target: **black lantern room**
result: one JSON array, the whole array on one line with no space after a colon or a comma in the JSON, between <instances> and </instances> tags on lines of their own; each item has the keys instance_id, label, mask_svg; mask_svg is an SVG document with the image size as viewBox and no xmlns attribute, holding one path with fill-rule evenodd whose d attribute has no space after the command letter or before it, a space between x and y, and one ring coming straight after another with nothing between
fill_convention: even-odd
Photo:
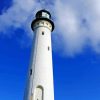
<instances>
[{"instance_id":1,"label":"black lantern room","mask_svg":"<svg viewBox=\"0 0 100 100\"><path fill-rule=\"evenodd\" d=\"M36 19L34 20L33 21L31 25L32 31L33 29L33 27L35 23L36 22L40 20L45 20L50 22L52 26L52 32L54 29L54 24L52 20L51 19L51 15L49 11L48 13L48 11L43 9L43 10L38 11L36 14Z\"/></svg>"}]
</instances>

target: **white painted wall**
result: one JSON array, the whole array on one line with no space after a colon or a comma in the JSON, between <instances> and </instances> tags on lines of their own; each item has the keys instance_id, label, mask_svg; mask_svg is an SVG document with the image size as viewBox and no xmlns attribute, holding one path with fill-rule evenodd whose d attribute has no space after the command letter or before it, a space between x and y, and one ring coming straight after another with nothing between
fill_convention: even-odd
<instances>
[{"instance_id":1,"label":"white painted wall","mask_svg":"<svg viewBox=\"0 0 100 100\"><path fill-rule=\"evenodd\" d=\"M38 100L50 100L54 100L54 96L53 79L53 73L52 58L52 54L51 37L51 33L52 27L50 23L46 21L42 20L43 21L38 21L34 26L34 32L36 36L35 37L35 46L33 46L32 52L35 52L31 54L33 55L31 59L30 70L32 67L32 73L31 77L29 72L29 76L28 79L27 90L26 88L27 91L25 95L25 99L23 100L37 100L37 99L38 98ZM44 32L44 35L42 35L42 32ZM41 97L42 94L43 97ZM38 97L36 96L41 96L39 97ZM48 49L49 46L49 51ZM38 87L38 91L37 89Z\"/></svg>"}]
</instances>

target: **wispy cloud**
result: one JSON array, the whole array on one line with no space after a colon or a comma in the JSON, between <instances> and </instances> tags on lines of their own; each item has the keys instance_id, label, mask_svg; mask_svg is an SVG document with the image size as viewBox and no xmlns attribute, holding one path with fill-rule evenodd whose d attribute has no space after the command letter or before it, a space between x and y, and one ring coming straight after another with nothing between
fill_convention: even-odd
<instances>
[{"instance_id":1,"label":"wispy cloud","mask_svg":"<svg viewBox=\"0 0 100 100\"><path fill-rule=\"evenodd\" d=\"M53 36L54 41L53 41L56 48L60 50L66 55L72 56L78 53L81 53L87 46L89 47L97 53L99 54L100 52L100 5L100 1L98 0L74 0L76 1L70 0L54 0L56 1L50 0L52 1L46 0L36 0L38 1L32 0L13 0L12 6L2 13L2 15L0 15L0 32L7 34L7 30L11 29L12 28L16 30L16 29L21 28L25 30L28 35L31 35L32 32L30 26L32 20L34 15L35 15L36 11L42 8L45 8L51 11L54 19L56 28L55 29Z\"/></svg>"},{"instance_id":2,"label":"wispy cloud","mask_svg":"<svg viewBox=\"0 0 100 100\"><path fill-rule=\"evenodd\" d=\"M29 25L30 23L30 21L34 14L35 13L34 10L36 10L40 8L41 8L41 7L40 3L37 2L33 0L13 0L12 6L7 9L7 10L2 13L2 15L0 15L0 32L7 33L7 29L8 31L10 27L12 27L16 29L19 28L26 28L24 27L26 23ZM26 22L28 21L29 23Z\"/></svg>"},{"instance_id":3,"label":"wispy cloud","mask_svg":"<svg viewBox=\"0 0 100 100\"><path fill-rule=\"evenodd\" d=\"M75 0L73 3L73 0L62 0L64 1L57 0L55 3L55 9L56 23L58 38L58 42L57 42L59 46L57 47L61 46L60 50L64 52L64 55L74 56L75 54L80 53L85 49L88 47L94 51L99 54L100 52L100 5L100 1L98 0ZM61 43L61 41L63 42L59 45L59 40Z\"/></svg>"}]
</instances>

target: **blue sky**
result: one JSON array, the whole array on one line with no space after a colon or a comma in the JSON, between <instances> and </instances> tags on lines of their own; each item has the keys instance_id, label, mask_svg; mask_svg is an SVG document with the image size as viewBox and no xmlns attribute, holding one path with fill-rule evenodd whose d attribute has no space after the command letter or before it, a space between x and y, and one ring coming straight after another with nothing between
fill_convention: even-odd
<instances>
[{"instance_id":1,"label":"blue sky","mask_svg":"<svg viewBox=\"0 0 100 100\"><path fill-rule=\"evenodd\" d=\"M55 100L100 100L100 36L100 32L99 28L100 24L99 13L100 9L98 5L100 2L97 0L95 0L95 5L93 0L90 3L90 0L75 0L77 1L69 0L64 0L60 1L60 0L51 1L45 0L41 3L40 2L41 0L36 1L30 0L0 0L1 1L0 6L0 99L3 100L23 100L24 90L26 82L27 69L28 69L30 58L32 44L33 34L30 28L30 24L32 20L34 17L34 15L39 9L44 8L48 9L52 14L54 22L55 22L55 30L52 35L53 51L54 78L55 96ZM48 6L45 5L48 4Z\"/></svg>"}]
</instances>

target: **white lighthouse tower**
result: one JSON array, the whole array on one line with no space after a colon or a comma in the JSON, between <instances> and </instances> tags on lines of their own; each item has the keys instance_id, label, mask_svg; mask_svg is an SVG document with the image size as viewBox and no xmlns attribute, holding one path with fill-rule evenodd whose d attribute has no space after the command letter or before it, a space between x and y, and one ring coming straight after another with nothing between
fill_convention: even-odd
<instances>
[{"instance_id":1,"label":"white lighthouse tower","mask_svg":"<svg viewBox=\"0 0 100 100\"><path fill-rule=\"evenodd\" d=\"M51 19L51 15L48 11L44 10L39 10L41 11L38 11L36 15L36 19L32 21L31 27L34 32L35 38L33 45L31 61L28 75L28 80L27 89L26 87L25 92L26 90L24 100L54 100L54 95L53 78L53 71L52 58L52 54L51 37L51 33L54 29L54 24L52 20Z\"/></svg>"}]
</instances>

